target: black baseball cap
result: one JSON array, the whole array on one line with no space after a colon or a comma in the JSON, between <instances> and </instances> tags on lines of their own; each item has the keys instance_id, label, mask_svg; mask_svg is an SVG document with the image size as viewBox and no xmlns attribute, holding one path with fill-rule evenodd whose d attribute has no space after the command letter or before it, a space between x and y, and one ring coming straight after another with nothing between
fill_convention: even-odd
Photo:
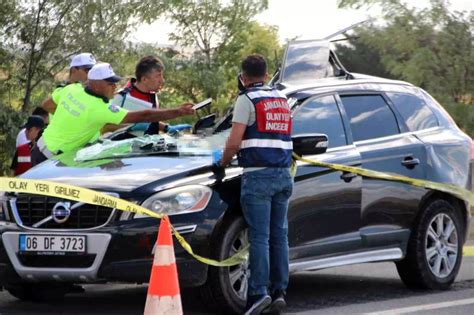
<instances>
[{"instance_id":1,"label":"black baseball cap","mask_svg":"<svg viewBox=\"0 0 474 315\"><path fill-rule=\"evenodd\" d=\"M29 116L27 122L21 127L24 128L29 129L33 127L36 127L41 129L44 128L45 124L43 119L41 116L33 115L31 116Z\"/></svg>"}]
</instances>

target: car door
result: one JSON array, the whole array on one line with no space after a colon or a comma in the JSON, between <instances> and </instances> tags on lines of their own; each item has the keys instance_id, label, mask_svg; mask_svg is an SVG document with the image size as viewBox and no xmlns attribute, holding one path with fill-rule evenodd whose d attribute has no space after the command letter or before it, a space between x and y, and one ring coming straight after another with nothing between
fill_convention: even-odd
<instances>
[{"instance_id":1,"label":"car door","mask_svg":"<svg viewBox=\"0 0 474 315\"><path fill-rule=\"evenodd\" d=\"M426 179L426 153L424 144L413 134L409 131L400 116L391 106L388 99L383 93L375 92L360 92L356 93L341 93L339 96L350 123L350 127L354 143L361 156L362 167L366 169L397 174L404 176L421 179ZM373 247L397 244L407 241L409 234L409 226L418 208L421 196L425 193L425 189L393 181L386 181L363 177L362 182L362 225L360 231L364 247Z\"/></svg>"},{"instance_id":2,"label":"car door","mask_svg":"<svg viewBox=\"0 0 474 315\"><path fill-rule=\"evenodd\" d=\"M354 249L360 242L358 233L361 223L360 209L361 203L361 178L352 174L345 174L325 168L318 167L299 161L295 181L295 187L291 198L288 216L289 224L290 259L297 259L331 253L343 252L350 249ZM339 107L333 94L315 96L305 100L293 113L293 126L292 135L311 133L322 133L328 136L328 149L326 153L310 156L304 158L334 163L338 163L355 166L360 165L360 156L355 146L347 144L352 141L347 138Z\"/></svg>"}]
</instances>

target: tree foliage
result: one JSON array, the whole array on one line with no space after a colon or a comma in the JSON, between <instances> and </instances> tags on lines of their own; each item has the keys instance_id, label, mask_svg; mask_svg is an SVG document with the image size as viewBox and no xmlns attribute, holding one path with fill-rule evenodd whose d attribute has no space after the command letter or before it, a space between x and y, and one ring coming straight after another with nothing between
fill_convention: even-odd
<instances>
[{"instance_id":1,"label":"tree foliage","mask_svg":"<svg viewBox=\"0 0 474 315\"><path fill-rule=\"evenodd\" d=\"M230 80L235 83L234 79L238 72L238 68L243 52L243 47L250 41L257 42L257 38L252 39L248 35L256 30L265 33L269 46L279 46L276 32L252 22L253 17L268 6L268 0L233 0L229 1L209 0L200 1L188 0L177 0L161 2L155 6L156 11L149 11L148 19L152 19L161 14L176 28L170 35L170 39L183 49L182 54L177 55L169 62L166 76L168 81L167 85L172 85L175 91L179 91L195 102L211 96L219 109L229 104L231 94L228 89ZM253 52L264 54L268 51L259 50L263 45L257 45Z\"/></svg>"},{"instance_id":2,"label":"tree foliage","mask_svg":"<svg viewBox=\"0 0 474 315\"><path fill-rule=\"evenodd\" d=\"M13 7L17 17L3 24L1 36L7 56L11 61L10 68L5 70L8 74L8 81L3 83L13 88L7 90L10 99L19 98L19 102L23 110L30 109L35 90L46 81L52 82L55 75L62 70L71 56L81 51L99 52L104 56L121 46L124 38L128 34L133 15L138 14L131 0L87 0L79 2L71 0L41 0L35 1L19 0L14 2L7 0Z\"/></svg>"},{"instance_id":3,"label":"tree foliage","mask_svg":"<svg viewBox=\"0 0 474 315\"><path fill-rule=\"evenodd\" d=\"M183 98L196 102L208 97L213 97L218 110L222 111L231 104L238 91L236 87L236 77L240 70L241 60L246 56L253 53L259 53L267 58L270 73L276 70L276 65L282 58L282 47L279 42L277 30L273 27L261 25L255 22L249 22L242 26L232 40L216 54L210 67L205 56L200 51L196 51L190 58L177 53L173 56L168 56L167 69L165 73L167 83L166 86L172 89L165 88L164 97L170 92L181 94Z\"/></svg>"},{"instance_id":4,"label":"tree foliage","mask_svg":"<svg viewBox=\"0 0 474 315\"><path fill-rule=\"evenodd\" d=\"M20 111L18 111L0 101L0 148L2 148L0 151L0 175L6 174L10 173L10 168L11 162L15 148L16 136L19 130L20 122L23 122L26 117L26 114Z\"/></svg>"}]
</instances>

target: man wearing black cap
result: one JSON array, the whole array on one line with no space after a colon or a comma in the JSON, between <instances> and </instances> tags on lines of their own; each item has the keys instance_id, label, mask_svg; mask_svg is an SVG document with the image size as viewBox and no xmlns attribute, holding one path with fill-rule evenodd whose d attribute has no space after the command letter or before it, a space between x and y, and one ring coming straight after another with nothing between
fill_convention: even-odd
<instances>
[{"instance_id":1,"label":"man wearing black cap","mask_svg":"<svg viewBox=\"0 0 474 315\"><path fill-rule=\"evenodd\" d=\"M25 172L32 167L31 159L31 155L30 151L43 128L44 128L44 121L42 117L33 115L29 117L25 125L24 124L26 138L28 142L21 145L17 147L12 163L11 168L14 172L16 176L21 174Z\"/></svg>"},{"instance_id":2,"label":"man wearing black cap","mask_svg":"<svg viewBox=\"0 0 474 315\"><path fill-rule=\"evenodd\" d=\"M16 147L20 147L19 146L27 143L31 141L27 138L25 125L24 125L20 127L22 128L18 134L16 138ZM46 111L41 107L36 107L34 111L33 111L31 115L35 116L39 116L43 119L44 123L46 126L49 122L49 116L47 111Z\"/></svg>"},{"instance_id":3,"label":"man wearing black cap","mask_svg":"<svg viewBox=\"0 0 474 315\"><path fill-rule=\"evenodd\" d=\"M78 84L73 84L65 87L58 93L53 96L53 101L58 105L54 115L39 141L37 146L32 151L32 158L33 166L57 154L74 151L83 147L89 143L95 142L99 138L101 128L108 124L134 123L141 122L156 122L194 113L193 104L186 103L175 109L153 109L134 111L129 112L122 108L111 103L117 83L122 79L115 74L109 63L102 63L94 66L88 73L88 84L84 87Z\"/></svg>"}]
</instances>

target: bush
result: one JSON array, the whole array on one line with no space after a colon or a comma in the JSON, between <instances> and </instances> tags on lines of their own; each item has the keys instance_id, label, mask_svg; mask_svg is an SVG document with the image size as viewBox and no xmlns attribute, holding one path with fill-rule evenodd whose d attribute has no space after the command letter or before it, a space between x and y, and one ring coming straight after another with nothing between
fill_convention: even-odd
<instances>
[{"instance_id":1,"label":"bush","mask_svg":"<svg viewBox=\"0 0 474 315\"><path fill-rule=\"evenodd\" d=\"M20 127L25 121L28 113L23 113L14 109L10 106L4 104L0 102L0 146L2 149L0 152L0 176L3 176L11 174L10 167L12 158L14 157L16 137L20 129Z\"/></svg>"}]
</instances>

